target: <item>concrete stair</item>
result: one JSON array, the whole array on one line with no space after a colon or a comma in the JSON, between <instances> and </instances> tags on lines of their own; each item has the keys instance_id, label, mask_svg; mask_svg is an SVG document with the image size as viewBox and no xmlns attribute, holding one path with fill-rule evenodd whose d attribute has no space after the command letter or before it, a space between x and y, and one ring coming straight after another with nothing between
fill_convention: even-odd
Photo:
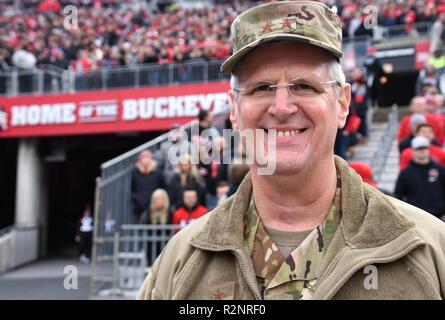
<instances>
[{"instance_id":1,"label":"concrete stair","mask_svg":"<svg viewBox=\"0 0 445 320\"><path fill-rule=\"evenodd\" d=\"M388 155L385 166L378 184L380 188L389 192L393 193L395 188L395 184L400 171L399 166L399 153L397 140L395 139L391 145L391 149Z\"/></svg>"},{"instance_id":2,"label":"concrete stair","mask_svg":"<svg viewBox=\"0 0 445 320\"><path fill-rule=\"evenodd\" d=\"M369 164L376 150L381 147L380 145L382 136L385 134L385 130L387 126L387 123L379 122L374 122L369 124L369 141L365 144L356 145L353 150L353 154L349 161L357 161ZM398 144L396 138L394 138L383 170L380 178L377 182L379 188L393 194L395 185L399 172L399 157Z\"/></svg>"}]
</instances>

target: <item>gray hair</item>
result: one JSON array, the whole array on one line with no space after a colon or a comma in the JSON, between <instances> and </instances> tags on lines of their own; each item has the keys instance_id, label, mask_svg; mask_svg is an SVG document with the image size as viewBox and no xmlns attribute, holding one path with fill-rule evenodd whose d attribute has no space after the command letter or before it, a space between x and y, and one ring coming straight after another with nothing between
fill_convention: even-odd
<instances>
[{"instance_id":1,"label":"gray hair","mask_svg":"<svg viewBox=\"0 0 445 320\"><path fill-rule=\"evenodd\" d=\"M231 73L230 82L230 87L232 90L239 87L239 82L238 75L237 75L233 73Z\"/></svg>"},{"instance_id":2,"label":"gray hair","mask_svg":"<svg viewBox=\"0 0 445 320\"><path fill-rule=\"evenodd\" d=\"M341 86L343 86L346 82L346 77L344 73L341 65L341 61L334 59L332 59L328 64L327 68L331 79L329 80L335 80L339 81Z\"/></svg>"}]
</instances>

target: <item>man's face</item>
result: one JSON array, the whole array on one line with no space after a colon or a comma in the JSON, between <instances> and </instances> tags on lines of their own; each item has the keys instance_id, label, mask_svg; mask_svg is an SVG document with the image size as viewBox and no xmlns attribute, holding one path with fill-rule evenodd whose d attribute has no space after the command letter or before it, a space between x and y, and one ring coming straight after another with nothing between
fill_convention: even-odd
<instances>
[{"instance_id":1,"label":"man's face","mask_svg":"<svg viewBox=\"0 0 445 320\"><path fill-rule=\"evenodd\" d=\"M152 162L152 156L150 155L151 156L146 156L142 157L140 161L142 165L150 165Z\"/></svg>"},{"instance_id":2,"label":"man's face","mask_svg":"<svg viewBox=\"0 0 445 320\"><path fill-rule=\"evenodd\" d=\"M427 126L422 126L424 127L419 128L417 135L418 136L422 136L426 138L430 141L430 144L433 141L434 137L434 132L432 128Z\"/></svg>"},{"instance_id":3,"label":"man's face","mask_svg":"<svg viewBox=\"0 0 445 320\"><path fill-rule=\"evenodd\" d=\"M414 113L423 114L426 112L426 107L427 107L426 103L426 99L425 99L422 97L417 97L413 102L411 108Z\"/></svg>"},{"instance_id":4,"label":"man's face","mask_svg":"<svg viewBox=\"0 0 445 320\"><path fill-rule=\"evenodd\" d=\"M229 94L232 102L232 109L230 117L234 128L243 131L249 129L277 129L276 148L276 167L275 174L290 174L315 165L327 156L332 155L337 129L344 127L350 100L350 87L348 83L341 88L330 85L323 85L324 92L312 98L291 96L286 87L277 89L274 97L270 103L257 103L249 97L231 90ZM288 42L269 46L259 47L244 57L238 68L240 87L247 82L270 81L280 84L288 83L290 79L301 77L319 83L337 79L331 79L327 65L332 58L321 49L305 44L293 42ZM294 131L295 135L279 137L277 131ZM264 147L268 153L267 145Z\"/></svg>"},{"instance_id":5,"label":"man's face","mask_svg":"<svg viewBox=\"0 0 445 320\"><path fill-rule=\"evenodd\" d=\"M420 148L413 150L413 161L419 164L427 164L429 161L430 152L429 154L429 148Z\"/></svg>"},{"instance_id":6,"label":"man's face","mask_svg":"<svg viewBox=\"0 0 445 320\"><path fill-rule=\"evenodd\" d=\"M184 204L187 208L191 208L196 205L197 201L197 192L193 190L189 190L184 192L183 199Z\"/></svg>"}]
</instances>

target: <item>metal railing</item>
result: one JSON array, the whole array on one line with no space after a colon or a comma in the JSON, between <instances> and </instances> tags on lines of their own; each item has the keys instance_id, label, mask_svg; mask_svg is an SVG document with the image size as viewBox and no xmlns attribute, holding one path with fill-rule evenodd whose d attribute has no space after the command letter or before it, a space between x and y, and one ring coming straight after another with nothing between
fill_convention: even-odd
<instances>
[{"instance_id":1,"label":"metal railing","mask_svg":"<svg viewBox=\"0 0 445 320\"><path fill-rule=\"evenodd\" d=\"M92 280L99 281L104 281L109 280L109 285L103 287L95 293L93 297L100 298L106 297L109 298L123 297L134 298L137 292L151 268L154 261L164 248L167 243L172 237L182 227L179 225L122 225L119 232L115 233L112 241L108 246L104 248L109 256L107 268L102 269L102 276L95 275ZM104 269L107 269L108 274L103 273ZM101 255L103 260L107 256Z\"/></svg>"},{"instance_id":2,"label":"metal railing","mask_svg":"<svg viewBox=\"0 0 445 320\"><path fill-rule=\"evenodd\" d=\"M85 73L79 72L69 72L70 81L73 92L129 88L175 85L182 84L203 83L227 80L228 76L221 73L219 70L221 63L219 60L207 61L198 60L181 63L172 63L167 65L153 64L127 66L108 68L103 68Z\"/></svg>"},{"instance_id":3,"label":"metal railing","mask_svg":"<svg viewBox=\"0 0 445 320\"><path fill-rule=\"evenodd\" d=\"M382 30L382 37L385 39L391 39L405 37L415 37L429 35L431 31L433 23L429 22L421 22L419 23L409 24L397 25L386 27L380 27Z\"/></svg>"},{"instance_id":4,"label":"metal railing","mask_svg":"<svg viewBox=\"0 0 445 320\"><path fill-rule=\"evenodd\" d=\"M36 95L58 93L70 91L67 80L68 76L68 71L51 65L46 65L42 68L25 70L24 69L12 68L0 73L0 95L10 96L25 95Z\"/></svg>"},{"instance_id":5,"label":"metal railing","mask_svg":"<svg viewBox=\"0 0 445 320\"><path fill-rule=\"evenodd\" d=\"M201 59L182 63L172 63L167 65L155 64L145 64L105 68L84 72L77 72L70 70L64 70L47 64L41 69L22 70L15 68L6 71L0 72L0 95L12 96L23 95L36 95L56 93L69 93L89 91L101 91L115 89L167 86L182 84L203 83L228 80L228 76L221 73L219 69L222 62L218 60L205 61Z\"/></svg>"},{"instance_id":6,"label":"metal railing","mask_svg":"<svg viewBox=\"0 0 445 320\"><path fill-rule=\"evenodd\" d=\"M119 289L135 290L139 289L150 267L161 252L167 243L171 238L181 227L180 225L123 225L119 234L119 249L117 257L118 261L118 266Z\"/></svg>"},{"instance_id":7,"label":"metal railing","mask_svg":"<svg viewBox=\"0 0 445 320\"><path fill-rule=\"evenodd\" d=\"M397 134L398 128L398 105L394 104L391 111L388 115L388 120L387 125L385 131L380 140L378 144L379 148L375 151L371 158L370 165L372 169L374 179L378 184L381 180L382 174L385 168L386 162L388 158L389 152Z\"/></svg>"}]
</instances>

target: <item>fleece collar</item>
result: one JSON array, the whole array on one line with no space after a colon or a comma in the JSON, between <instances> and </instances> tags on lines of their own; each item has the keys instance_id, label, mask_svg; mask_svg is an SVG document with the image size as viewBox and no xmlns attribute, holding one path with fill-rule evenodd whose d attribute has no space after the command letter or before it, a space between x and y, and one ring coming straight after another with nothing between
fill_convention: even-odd
<instances>
[{"instance_id":1,"label":"fleece collar","mask_svg":"<svg viewBox=\"0 0 445 320\"><path fill-rule=\"evenodd\" d=\"M347 245L353 248L371 248L380 246L390 242L412 227L413 223L399 213L381 192L363 182L358 174L348 166L346 161L336 156L335 161L336 168L340 175L342 191L342 220L340 229L344 240ZM249 172L242 182L237 192L221 206L216 208L209 216L208 222L190 242L193 246L206 250L215 251L236 250L242 247L244 243L244 217L247 211L252 190L251 176Z\"/></svg>"}]
</instances>

